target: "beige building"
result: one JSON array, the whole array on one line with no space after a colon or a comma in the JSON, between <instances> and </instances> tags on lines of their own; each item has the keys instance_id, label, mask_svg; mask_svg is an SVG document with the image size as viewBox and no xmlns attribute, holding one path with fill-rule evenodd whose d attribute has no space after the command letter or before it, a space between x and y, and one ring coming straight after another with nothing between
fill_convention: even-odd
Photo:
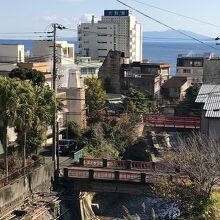
<instances>
[{"instance_id":1,"label":"beige building","mask_svg":"<svg viewBox=\"0 0 220 220\"><path fill-rule=\"evenodd\" d=\"M142 61L142 31L141 24L138 23L135 18L129 10L105 10L101 20L97 22L93 16L91 23L81 23L78 27L78 44L80 56L89 56L95 59L104 60L110 50L116 51L120 51L124 52L125 56L129 58L130 61Z\"/></svg>"},{"instance_id":2,"label":"beige building","mask_svg":"<svg viewBox=\"0 0 220 220\"><path fill-rule=\"evenodd\" d=\"M186 91L192 84L192 79L188 77L182 77L174 76L168 80L162 85L161 92L162 96L167 99L174 99L183 100L184 96L185 98Z\"/></svg>"},{"instance_id":3,"label":"beige building","mask_svg":"<svg viewBox=\"0 0 220 220\"><path fill-rule=\"evenodd\" d=\"M10 44L1 44L0 47L0 62L3 63L15 63L15 64L19 62L24 62L25 58L24 53L24 45Z\"/></svg>"},{"instance_id":4,"label":"beige building","mask_svg":"<svg viewBox=\"0 0 220 220\"><path fill-rule=\"evenodd\" d=\"M81 128L85 128L86 126L86 116L87 110L86 112L85 95L85 90L81 85L79 71L77 70L71 69L70 72L70 76L72 84L68 84L68 86L66 87L59 87L58 91L67 93L66 94L66 104L65 108L67 109L66 116L65 115L67 122L72 121L74 121L79 124Z\"/></svg>"},{"instance_id":5,"label":"beige building","mask_svg":"<svg viewBox=\"0 0 220 220\"><path fill-rule=\"evenodd\" d=\"M53 41L43 41L37 40L39 41L33 41L32 46L33 47L32 51L32 55L34 60L38 60L38 59L42 61L42 60L46 61L51 60L53 52ZM70 64L74 63L74 44L71 44L66 41L58 41L56 42L57 48L56 47L57 53L57 61L58 65L63 65Z\"/></svg>"}]
</instances>

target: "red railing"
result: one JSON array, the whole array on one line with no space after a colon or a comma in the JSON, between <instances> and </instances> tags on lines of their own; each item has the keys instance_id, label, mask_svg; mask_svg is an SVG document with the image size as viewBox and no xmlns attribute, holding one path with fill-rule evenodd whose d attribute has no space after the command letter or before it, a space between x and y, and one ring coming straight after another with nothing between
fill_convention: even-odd
<instances>
[{"instance_id":1,"label":"red railing","mask_svg":"<svg viewBox=\"0 0 220 220\"><path fill-rule=\"evenodd\" d=\"M115 170L94 170L94 179L98 179L113 180L115 178L114 171Z\"/></svg>"},{"instance_id":2,"label":"red railing","mask_svg":"<svg viewBox=\"0 0 220 220\"><path fill-rule=\"evenodd\" d=\"M134 182L143 182L142 175L144 174L144 182L147 183L160 183L168 180L179 183L190 179L187 176L183 175L166 173L142 173L144 172L121 170L119 171L107 169L96 169L82 168L74 167L72 168L66 168L68 169L67 176L70 177L82 179L99 180L112 180Z\"/></svg>"},{"instance_id":3,"label":"red railing","mask_svg":"<svg viewBox=\"0 0 220 220\"><path fill-rule=\"evenodd\" d=\"M149 170L153 170L152 163L151 162L137 161L132 161L132 167L133 169L137 169L140 170L138 169L142 170L140 169Z\"/></svg>"},{"instance_id":4,"label":"red railing","mask_svg":"<svg viewBox=\"0 0 220 220\"><path fill-rule=\"evenodd\" d=\"M76 168L78 169L68 169L68 176L72 177L76 177L87 178L89 177L89 174L88 169L80 168Z\"/></svg>"},{"instance_id":5,"label":"red railing","mask_svg":"<svg viewBox=\"0 0 220 220\"><path fill-rule=\"evenodd\" d=\"M118 167L122 168L126 168L126 160L107 160L107 167L117 167L120 168Z\"/></svg>"},{"instance_id":6,"label":"red railing","mask_svg":"<svg viewBox=\"0 0 220 220\"><path fill-rule=\"evenodd\" d=\"M102 167L102 159L96 158L85 158L84 161L84 166L93 167Z\"/></svg>"},{"instance_id":7,"label":"red railing","mask_svg":"<svg viewBox=\"0 0 220 220\"><path fill-rule=\"evenodd\" d=\"M192 128L200 128L200 118L198 117L188 117L172 116L154 115L147 115L146 117L145 115L144 121L146 125L162 127L171 127Z\"/></svg>"},{"instance_id":8,"label":"red railing","mask_svg":"<svg viewBox=\"0 0 220 220\"><path fill-rule=\"evenodd\" d=\"M165 172L176 172L176 171L175 167L171 164L167 162L154 162L138 161L118 160L106 160L106 165L108 166L104 166L104 161L103 159L93 158L83 158L84 163L83 166L85 167L96 168L94 167L101 168L106 168L125 169L142 170L146 171Z\"/></svg>"}]
</instances>

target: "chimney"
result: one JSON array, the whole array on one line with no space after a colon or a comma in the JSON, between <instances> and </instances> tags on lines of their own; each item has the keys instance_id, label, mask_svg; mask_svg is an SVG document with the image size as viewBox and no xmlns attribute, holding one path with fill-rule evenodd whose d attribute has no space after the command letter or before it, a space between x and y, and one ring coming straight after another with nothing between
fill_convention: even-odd
<instances>
[{"instance_id":1,"label":"chimney","mask_svg":"<svg viewBox=\"0 0 220 220\"><path fill-rule=\"evenodd\" d=\"M96 16L92 15L92 21L91 19L92 25L94 25L95 21L95 17Z\"/></svg>"}]
</instances>

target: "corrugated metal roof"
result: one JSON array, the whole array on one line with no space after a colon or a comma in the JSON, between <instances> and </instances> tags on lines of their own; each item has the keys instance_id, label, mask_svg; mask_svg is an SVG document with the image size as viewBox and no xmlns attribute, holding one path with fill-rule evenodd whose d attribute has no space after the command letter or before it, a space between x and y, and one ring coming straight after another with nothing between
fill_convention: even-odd
<instances>
[{"instance_id":1,"label":"corrugated metal roof","mask_svg":"<svg viewBox=\"0 0 220 220\"><path fill-rule=\"evenodd\" d=\"M195 102L198 103L205 103L208 97L213 94L220 92L220 85L212 85L210 85L206 84L202 85L200 89L196 99Z\"/></svg>"},{"instance_id":2,"label":"corrugated metal roof","mask_svg":"<svg viewBox=\"0 0 220 220\"><path fill-rule=\"evenodd\" d=\"M212 118L220 118L220 111L215 111L207 110L205 116L205 117Z\"/></svg>"},{"instance_id":3,"label":"corrugated metal roof","mask_svg":"<svg viewBox=\"0 0 220 220\"><path fill-rule=\"evenodd\" d=\"M220 109L220 92L216 93L215 93L209 96L208 97L206 100L206 101L203 107L204 110L216 110Z\"/></svg>"},{"instance_id":4,"label":"corrugated metal roof","mask_svg":"<svg viewBox=\"0 0 220 220\"><path fill-rule=\"evenodd\" d=\"M200 103L204 103L203 109L207 111L206 112L205 117L220 118L220 85L209 85L205 84L201 86L200 90L195 102Z\"/></svg>"}]
</instances>

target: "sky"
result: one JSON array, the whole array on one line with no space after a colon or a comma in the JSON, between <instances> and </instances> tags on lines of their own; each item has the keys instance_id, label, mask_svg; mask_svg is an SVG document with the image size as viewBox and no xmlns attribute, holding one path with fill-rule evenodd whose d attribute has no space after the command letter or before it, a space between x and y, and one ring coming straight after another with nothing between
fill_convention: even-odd
<instances>
[{"instance_id":1,"label":"sky","mask_svg":"<svg viewBox=\"0 0 220 220\"><path fill-rule=\"evenodd\" d=\"M91 20L91 15L95 15L99 20L103 14L104 10L111 9L129 9L125 6L124 6L115 0L6 0L2 1L0 11L0 25L1 29L0 34L0 38L28 38L39 38L41 34L26 33L38 31L37 32L49 30L50 24L56 22L74 30L59 31L58 36L63 37L69 37L76 36L76 30L78 22L85 22ZM207 1L203 0L132 0L121 0L121 1L166 24L176 29L186 30L212 37L216 37L220 35L220 15L219 11L220 7L220 0L211 0ZM143 31L163 31L169 29L147 18L133 10L133 14L143 26ZM207 22L213 25L198 22L173 14L157 9L156 7L170 11ZM149 4L155 7L151 7L145 4Z\"/></svg>"}]
</instances>

